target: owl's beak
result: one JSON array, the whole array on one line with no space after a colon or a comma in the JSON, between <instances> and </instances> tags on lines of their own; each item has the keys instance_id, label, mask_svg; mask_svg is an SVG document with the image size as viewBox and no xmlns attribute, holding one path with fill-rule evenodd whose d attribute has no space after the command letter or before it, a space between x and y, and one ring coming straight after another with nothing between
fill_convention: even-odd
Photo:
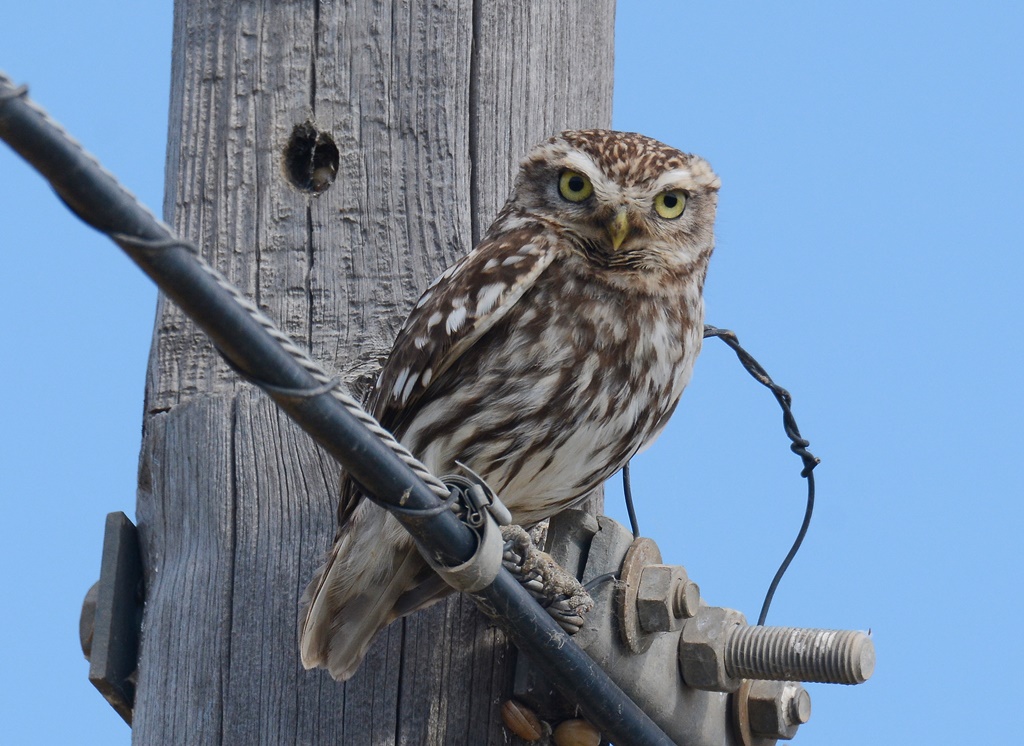
<instances>
[{"instance_id":1,"label":"owl's beak","mask_svg":"<svg viewBox=\"0 0 1024 746\"><path fill-rule=\"evenodd\" d=\"M629 226L626 208L620 208L615 214L611 220L607 223L606 228L612 243L613 249L617 251L629 235Z\"/></svg>"}]
</instances>

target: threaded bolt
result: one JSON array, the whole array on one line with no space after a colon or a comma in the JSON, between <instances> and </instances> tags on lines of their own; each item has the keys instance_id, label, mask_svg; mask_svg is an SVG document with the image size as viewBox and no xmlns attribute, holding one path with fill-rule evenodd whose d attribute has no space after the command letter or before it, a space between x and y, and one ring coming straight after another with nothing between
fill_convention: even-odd
<instances>
[{"instance_id":1,"label":"threaded bolt","mask_svg":"<svg viewBox=\"0 0 1024 746\"><path fill-rule=\"evenodd\" d=\"M700 590L696 583L687 579L679 583L675 587L672 601L674 617L681 619L688 619L694 617L697 613L699 609L700 599Z\"/></svg>"},{"instance_id":2,"label":"threaded bolt","mask_svg":"<svg viewBox=\"0 0 1024 746\"><path fill-rule=\"evenodd\" d=\"M803 687L798 687L793 693L791 697L788 701L788 705L786 709L786 717L789 722L796 725L806 724L809 721L811 712L811 702L809 694Z\"/></svg>"},{"instance_id":3,"label":"threaded bolt","mask_svg":"<svg viewBox=\"0 0 1024 746\"><path fill-rule=\"evenodd\" d=\"M873 672L875 660L874 648L871 639L864 632L783 627L735 626L728 630L724 648L725 671L730 677L765 680L859 684L867 680Z\"/></svg>"}]
</instances>

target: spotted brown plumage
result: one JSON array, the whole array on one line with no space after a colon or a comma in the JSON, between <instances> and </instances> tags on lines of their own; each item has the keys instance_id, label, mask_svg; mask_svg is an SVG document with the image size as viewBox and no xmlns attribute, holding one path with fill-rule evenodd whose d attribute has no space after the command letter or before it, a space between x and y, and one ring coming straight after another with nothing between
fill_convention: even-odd
<instances>
[{"instance_id":1,"label":"spotted brown plumage","mask_svg":"<svg viewBox=\"0 0 1024 746\"><path fill-rule=\"evenodd\" d=\"M701 344L703 324L702 288L713 245L713 226L719 180L705 161L638 134L589 130L561 133L538 146L524 159L511 196L477 247L438 278L422 295L398 336L368 401L371 413L438 476L454 472L456 459L477 472L500 494L517 522L530 525L574 504L652 442L665 425L689 379ZM374 634L391 621L437 600L448 590L424 565L403 528L383 509L366 499L346 478L339 510L339 528L332 552L307 589L300 645L305 667L325 666L335 678L347 679L355 672Z\"/></svg>"}]
</instances>

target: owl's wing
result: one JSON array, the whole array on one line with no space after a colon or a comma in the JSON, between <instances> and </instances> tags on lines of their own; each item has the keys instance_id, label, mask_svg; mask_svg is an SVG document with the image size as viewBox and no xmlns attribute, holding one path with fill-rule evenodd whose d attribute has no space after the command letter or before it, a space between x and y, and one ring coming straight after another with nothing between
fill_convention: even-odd
<instances>
[{"instance_id":1,"label":"owl's wing","mask_svg":"<svg viewBox=\"0 0 1024 746\"><path fill-rule=\"evenodd\" d=\"M553 260L556 245L549 227L533 224L486 238L469 254L447 270L429 286L420 298L399 334L374 389L371 400L374 413L385 427L395 427L397 421L415 410L422 395L460 356L498 322L531 287Z\"/></svg>"},{"instance_id":2,"label":"owl's wing","mask_svg":"<svg viewBox=\"0 0 1024 746\"><path fill-rule=\"evenodd\" d=\"M370 396L370 410L384 426L392 431L414 412L424 392L470 347L508 312L552 262L558 244L551 228L537 222L526 226L489 234L472 251L437 278L422 295L401 330ZM339 525L343 527L361 496L347 479L338 513Z\"/></svg>"}]
</instances>

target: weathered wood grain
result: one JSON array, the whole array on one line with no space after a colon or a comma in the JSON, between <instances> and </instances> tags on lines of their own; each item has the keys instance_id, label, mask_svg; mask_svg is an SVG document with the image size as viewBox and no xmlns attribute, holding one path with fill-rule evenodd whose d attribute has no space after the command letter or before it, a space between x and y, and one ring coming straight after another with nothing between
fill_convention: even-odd
<instances>
[{"instance_id":1,"label":"weathered wood grain","mask_svg":"<svg viewBox=\"0 0 1024 746\"><path fill-rule=\"evenodd\" d=\"M404 316L429 280L469 248L506 197L519 159L530 145L563 128L610 124L613 0L378 2L177 0L165 216L181 234L198 243L207 257L313 355L361 389L372 379ZM147 575L147 599L134 727L137 743L456 744L511 743L497 716L516 655L501 633L464 600L455 598L389 628L374 645L358 675L345 685L301 668L297 652L297 598L332 538L339 469L257 391L237 379L199 332L172 305L160 300L149 368L137 514ZM339 149L340 167L334 186L317 196L294 188L284 176L283 154L294 127L307 122L331 136Z\"/></svg>"},{"instance_id":2,"label":"weathered wood grain","mask_svg":"<svg viewBox=\"0 0 1024 746\"><path fill-rule=\"evenodd\" d=\"M146 578L146 597L132 738L139 743L220 743L231 646L231 609L233 585L234 535L232 401L227 397L196 399L147 419L140 466L137 514Z\"/></svg>"}]
</instances>

